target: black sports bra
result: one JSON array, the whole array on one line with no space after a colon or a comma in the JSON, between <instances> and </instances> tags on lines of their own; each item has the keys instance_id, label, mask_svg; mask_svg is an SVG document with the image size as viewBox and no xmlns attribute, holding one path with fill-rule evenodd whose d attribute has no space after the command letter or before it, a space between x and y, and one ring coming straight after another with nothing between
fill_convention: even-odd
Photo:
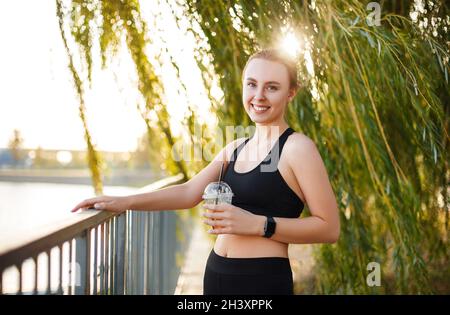
<instances>
[{"instance_id":1,"label":"black sports bra","mask_svg":"<svg viewBox=\"0 0 450 315\"><path fill-rule=\"evenodd\" d=\"M226 169L223 179L231 188L234 194L232 200L232 204L258 215L265 215L277 217L298 218L304 208L304 204L294 191L287 184L278 169L278 163L282 150L287 139L294 131L288 127L280 136L271 150L263 161L256 167L250 171L242 173L236 172L234 168L238 154L250 139L248 138L236 148Z\"/></svg>"}]
</instances>

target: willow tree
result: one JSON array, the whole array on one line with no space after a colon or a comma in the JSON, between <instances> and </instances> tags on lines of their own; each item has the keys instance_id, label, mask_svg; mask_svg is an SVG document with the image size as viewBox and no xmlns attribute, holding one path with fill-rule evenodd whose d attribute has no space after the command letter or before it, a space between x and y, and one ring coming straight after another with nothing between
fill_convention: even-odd
<instances>
[{"instance_id":1,"label":"willow tree","mask_svg":"<svg viewBox=\"0 0 450 315\"><path fill-rule=\"evenodd\" d=\"M106 68L111 61L116 58L123 38L126 44L126 48L134 63L138 81L138 89L143 100L144 106L136 105L145 123L149 143L155 144L155 139L161 140L159 147L154 149L159 151L166 158L164 167L170 174L181 173L188 179L188 174L186 162L176 156L177 151L171 152L176 140L171 131L169 123L169 117L164 100L164 91L161 79L155 72L155 67L161 63L157 56L148 56L145 49L152 44L151 32L141 15L139 2L135 0L66 0L56 0L57 10L62 38L69 58L69 68L71 72L79 100L79 110L85 132L85 138L87 143L89 164L96 192L101 194L101 172L103 167L100 155L96 150L92 142L88 125L88 118L85 114L85 107L84 92L86 84L91 83L96 50L94 48L94 41L98 42L100 47L101 67ZM76 44L80 53L76 53L70 49L68 38ZM81 67L77 68L76 64L84 65L87 70L83 72ZM152 120L151 116L158 117Z\"/></svg>"},{"instance_id":2,"label":"willow tree","mask_svg":"<svg viewBox=\"0 0 450 315\"><path fill-rule=\"evenodd\" d=\"M315 270L314 293L429 293L438 291L436 280L448 284L448 234L449 210L448 185L450 177L448 165L449 83L449 42L450 20L445 2L380 1L381 15L378 21L368 2L319 0L315 1L187 1L171 2L173 6L182 5L191 22L191 30L198 40L198 60L206 79L217 76L225 98L215 105L226 124L248 124L241 100L241 72L246 58L259 48L276 45L280 36L291 32L301 39L303 48L298 55L302 88L288 110L287 119L294 128L312 138L323 156L338 201L342 225L339 243L315 246ZM369 286L366 282L371 261L381 265L381 286ZM213 67L207 67L203 61L207 56Z\"/></svg>"}]
</instances>

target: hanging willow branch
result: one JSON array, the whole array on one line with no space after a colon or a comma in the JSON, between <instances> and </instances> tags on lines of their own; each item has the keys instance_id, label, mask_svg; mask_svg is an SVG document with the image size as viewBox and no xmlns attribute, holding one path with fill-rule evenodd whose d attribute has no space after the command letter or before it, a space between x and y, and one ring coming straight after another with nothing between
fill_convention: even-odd
<instances>
[{"instance_id":1,"label":"hanging willow branch","mask_svg":"<svg viewBox=\"0 0 450 315\"><path fill-rule=\"evenodd\" d=\"M181 172L188 179L187 165L177 155L174 150L175 155L172 159L172 148L176 141L170 129L169 122L169 115L163 102L163 87L158 76L156 76L153 66L145 52L147 45L152 44L148 36L149 32L145 22L141 17L139 2L135 0L113 0L109 1L95 0L67 0L68 5L71 9L70 20L71 33L81 52L81 62L87 65L88 80L90 83L93 66L93 44L94 38L93 26L97 27L99 31L99 42L102 67L105 68L112 58L116 56L120 46L122 36L125 36L127 48L133 60L138 79L138 89L144 100L144 109L139 111L144 120L149 138L156 138L162 133L164 137L165 144L157 149L166 157L164 168L173 174ZM82 91L81 86L81 81L78 75L73 75L78 91ZM149 116L154 112L157 116L156 124L152 124ZM70 50L66 49L72 61ZM59 7L62 0L57 0Z\"/></svg>"},{"instance_id":2,"label":"hanging willow branch","mask_svg":"<svg viewBox=\"0 0 450 315\"><path fill-rule=\"evenodd\" d=\"M96 194L102 194L103 188L101 176L102 162L100 155L96 150L92 142L92 141L85 114L85 106L83 84L73 62L73 57L68 45L64 28L64 20L65 16L62 7L61 0L56 0L56 5L60 31L63 42L69 61L69 68L72 75L79 101L79 113L83 126L85 134L85 139L87 144L88 162L89 168L90 170L94 188ZM85 38L89 37L89 31L85 30L82 35L75 37L81 42L86 43L90 48L89 40ZM89 78L91 71L91 63L90 50L85 50L87 59L89 60ZM78 30L74 33L78 33L79 28L75 28ZM75 4L79 6L79 3Z\"/></svg>"}]
</instances>

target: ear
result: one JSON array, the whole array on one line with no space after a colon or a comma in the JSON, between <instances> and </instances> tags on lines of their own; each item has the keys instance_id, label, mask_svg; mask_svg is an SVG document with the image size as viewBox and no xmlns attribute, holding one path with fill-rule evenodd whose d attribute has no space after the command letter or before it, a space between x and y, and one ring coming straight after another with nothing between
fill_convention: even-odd
<instances>
[{"instance_id":1,"label":"ear","mask_svg":"<svg viewBox=\"0 0 450 315\"><path fill-rule=\"evenodd\" d=\"M296 87L292 88L290 88L288 94L288 102L291 102L292 100L296 95L298 91L298 88Z\"/></svg>"}]
</instances>

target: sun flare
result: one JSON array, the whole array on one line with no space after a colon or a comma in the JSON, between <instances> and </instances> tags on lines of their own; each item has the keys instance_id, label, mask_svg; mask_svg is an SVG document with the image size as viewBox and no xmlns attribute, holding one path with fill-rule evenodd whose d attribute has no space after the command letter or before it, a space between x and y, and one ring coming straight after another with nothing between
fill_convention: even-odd
<instances>
[{"instance_id":1,"label":"sun flare","mask_svg":"<svg viewBox=\"0 0 450 315\"><path fill-rule=\"evenodd\" d=\"M301 41L298 36L292 32L291 32L284 34L281 40L281 48L287 53L291 56L294 57L298 56L302 48Z\"/></svg>"}]
</instances>

